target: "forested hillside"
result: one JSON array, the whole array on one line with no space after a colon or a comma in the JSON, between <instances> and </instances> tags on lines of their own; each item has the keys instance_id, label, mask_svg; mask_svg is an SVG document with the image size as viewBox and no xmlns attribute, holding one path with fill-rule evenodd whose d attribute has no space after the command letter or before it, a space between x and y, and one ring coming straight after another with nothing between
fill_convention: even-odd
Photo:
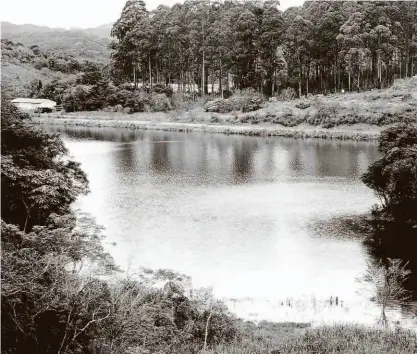
<instances>
[{"instance_id":1,"label":"forested hillside","mask_svg":"<svg viewBox=\"0 0 417 354\"><path fill-rule=\"evenodd\" d=\"M58 89L55 84L60 80L60 82L75 83L77 77L84 72L94 69L98 70L104 65L96 61L87 59L79 55L75 56L59 52L53 53L44 50L39 45L34 45L27 47L20 43L14 43L3 38L1 42L2 62L2 93L12 97L22 96L39 97L41 90L45 91L50 83L53 82L54 89Z\"/></svg>"},{"instance_id":2,"label":"forested hillside","mask_svg":"<svg viewBox=\"0 0 417 354\"><path fill-rule=\"evenodd\" d=\"M86 58L102 62L108 62L110 54L109 48L110 40L110 30L109 25L104 25L99 27L86 29L80 29L76 28L68 30L61 28L52 28L28 24L22 25L17 25L7 22L1 22L2 39L7 39L13 42L22 44L29 47L33 45L38 45L45 52L50 54L52 53L70 55L77 57Z\"/></svg>"},{"instance_id":3,"label":"forested hillside","mask_svg":"<svg viewBox=\"0 0 417 354\"><path fill-rule=\"evenodd\" d=\"M82 32L87 35L92 35L100 38L104 38L109 39L111 30L113 24L111 23L104 24L96 27L84 28L72 27L68 30L63 28L51 28L46 26L42 26L29 24L23 24L19 25L11 23L6 21L2 21L1 26L2 38L9 38L13 37L17 40L17 36L21 35L23 36L29 34L37 33L60 32Z\"/></svg>"},{"instance_id":4,"label":"forested hillside","mask_svg":"<svg viewBox=\"0 0 417 354\"><path fill-rule=\"evenodd\" d=\"M377 2L358 2L308 1L301 7L292 7L283 12L278 9L278 1L189 1L169 7L160 5L155 11L149 12L142 0L128 0L119 19L113 26L112 35L117 39L113 44L114 52L112 58L113 78L121 81L178 83L180 88L204 86L206 92L217 83L220 91L230 84L239 89L250 88L272 95L288 87L295 89L298 96L314 93L332 92L342 90L363 90L391 85L395 77L406 77L416 74L416 59L417 1Z\"/></svg>"},{"instance_id":5,"label":"forested hillside","mask_svg":"<svg viewBox=\"0 0 417 354\"><path fill-rule=\"evenodd\" d=\"M17 25L2 21L2 87L5 93L12 97L23 96L34 96L30 89L32 82L40 80L44 84L58 79L63 80L68 80L75 74L83 70L83 63L88 62L101 66L108 64L110 55L109 44L110 30L105 26L83 30L68 30L57 28L53 29L48 27L27 24L23 25ZM104 37L100 39L100 34Z\"/></svg>"}]
</instances>

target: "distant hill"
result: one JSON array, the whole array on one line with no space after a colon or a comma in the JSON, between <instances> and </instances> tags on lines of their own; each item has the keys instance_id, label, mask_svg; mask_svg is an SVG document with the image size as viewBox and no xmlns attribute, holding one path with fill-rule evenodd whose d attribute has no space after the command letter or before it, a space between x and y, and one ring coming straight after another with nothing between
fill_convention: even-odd
<instances>
[{"instance_id":1,"label":"distant hill","mask_svg":"<svg viewBox=\"0 0 417 354\"><path fill-rule=\"evenodd\" d=\"M111 24L108 24L94 28L84 29L73 29L69 30L58 28L52 28L27 24L21 25L17 25L7 22L1 22L2 34L2 39L10 40L15 43L20 43L28 47L34 45L38 45L44 53L70 55L76 58L94 60L103 63L109 62L110 53L109 49Z\"/></svg>"},{"instance_id":2,"label":"distant hill","mask_svg":"<svg viewBox=\"0 0 417 354\"><path fill-rule=\"evenodd\" d=\"M53 28L53 29L45 26L41 26L30 24L17 25L9 22L1 22L1 28L2 38L8 38L8 36L13 35L13 36L18 35L24 33L42 33L54 31L66 31L65 29L61 28Z\"/></svg>"},{"instance_id":3,"label":"distant hill","mask_svg":"<svg viewBox=\"0 0 417 354\"><path fill-rule=\"evenodd\" d=\"M110 35L113 24L114 23L110 23L108 24L104 24L100 26L85 29L75 28L70 28L70 31L73 31L82 32L89 35L93 35L102 38L111 39Z\"/></svg>"},{"instance_id":4,"label":"distant hill","mask_svg":"<svg viewBox=\"0 0 417 354\"><path fill-rule=\"evenodd\" d=\"M69 30L62 28L52 28L44 26L41 26L30 24L17 25L9 22L1 22L1 26L2 38L10 39L9 36L15 36L23 34L31 33L32 34L37 33L60 32L80 32L84 33L88 35L92 35L96 36L100 38L104 38L109 39L111 30L113 24L111 23L85 29L79 28L70 28Z\"/></svg>"},{"instance_id":5,"label":"distant hill","mask_svg":"<svg viewBox=\"0 0 417 354\"><path fill-rule=\"evenodd\" d=\"M42 47L37 45L25 46L21 43L14 43L7 39L1 39L1 70L2 78L1 83L2 89L2 93L13 98L20 96L31 96L31 85L35 80L40 80L43 85L55 80L75 80L81 73L94 67L99 68L104 68L106 64L98 60L92 60L83 50L82 46L78 48L74 47L75 55L68 54L68 48L63 48L66 50L44 51ZM58 32L52 32L47 34L52 38L51 33L60 33ZM44 33L33 34L36 35ZM59 39L59 35L56 35Z\"/></svg>"}]
</instances>

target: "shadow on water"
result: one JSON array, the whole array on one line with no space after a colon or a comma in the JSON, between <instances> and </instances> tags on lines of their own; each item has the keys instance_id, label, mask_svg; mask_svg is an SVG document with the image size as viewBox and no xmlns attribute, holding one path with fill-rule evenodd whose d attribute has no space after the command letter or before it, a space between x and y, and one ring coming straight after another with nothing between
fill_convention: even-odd
<instances>
[{"instance_id":1,"label":"shadow on water","mask_svg":"<svg viewBox=\"0 0 417 354\"><path fill-rule=\"evenodd\" d=\"M169 150L172 145L166 142L170 139L167 137L162 137L153 136L152 138L150 162L150 166L153 171L159 173L167 173L172 170L171 161L170 162Z\"/></svg>"},{"instance_id":2,"label":"shadow on water","mask_svg":"<svg viewBox=\"0 0 417 354\"><path fill-rule=\"evenodd\" d=\"M364 172L368 165L377 159L380 155L375 146L366 142L338 141L334 141L315 139L296 140L292 139L282 139L280 143L286 150L289 156L289 167L295 172L318 176L327 176L340 177L351 176L356 178Z\"/></svg>"},{"instance_id":3,"label":"shadow on water","mask_svg":"<svg viewBox=\"0 0 417 354\"><path fill-rule=\"evenodd\" d=\"M404 264L408 262L407 267L411 272L408 281L404 284L407 290L411 291L413 300L417 302L417 229L408 224L384 221L375 221L367 214L363 215L350 215L340 216L329 219L316 219L308 225L309 229L315 237L321 237L343 239L355 239L362 242L371 260L377 263L388 265L388 258L393 259L401 259Z\"/></svg>"},{"instance_id":4,"label":"shadow on water","mask_svg":"<svg viewBox=\"0 0 417 354\"><path fill-rule=\"evenodd\" d=\"M68 137L73 139L82 140L110 141L113 142L126 142L124 143L132 142L140 138L142 132L132 130L108 128L97 128L93 129L86 127L72 127L58 126L52 125L54 126L48 126L47 131L49 132L63 134Z\"/></svg>"},{"instance_id":5,"label":"shadow on water","mask_svg":"<svg viewBox=\"0 0 417 354\"><path fill-rule=\"evenodd\" d=\"M387 258L396 259L400 259L408 263L407 267L412 273L405 285L406 288L412 292L413 300L417 300L417 229L408 224L403 224L392 222L385 222L379 221L378 223L374 222L372 226L373 231L372 234L365 239L364 243L367 247L369 254L374 260L381 261L385 264L387 264Z\"/></svg>"},{"instance_id":6,"label":"shadow on water","mask_svg":"<svg viewBox=\"0 0 417 354\"><path fill-rule=\"evenodd\" d=\"M240 140L234 140L233 143L233 168L232 177L234 184L240 184L246 182L250 180L253 173L254 154L258 148L258 144L257 140L250 140L246 141Z\"/></svg>"}]
</instances>

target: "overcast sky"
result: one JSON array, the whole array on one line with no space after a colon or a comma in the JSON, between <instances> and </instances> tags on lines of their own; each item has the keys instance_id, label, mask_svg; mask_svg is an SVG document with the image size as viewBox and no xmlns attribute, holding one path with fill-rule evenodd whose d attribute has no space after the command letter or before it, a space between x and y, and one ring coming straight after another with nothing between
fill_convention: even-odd
<instances>
[{"instance_id":1,"label":"overcast sky","mask_svg":"<svg viewBox=\"0 0 417 354\"><path fill-rule=\"evenodd\" d=\"M119 16L126 0L27 0L1 0L0 17L1 21L6 21L18 24L33 24L51 27L58 27L62 28L77 27L85 28L90 27L94 27L115 21ZM148 10L152 10L161 4L168 5L172 5L180 1L177 0L146 0ZM289 7L301 5L305 0L281 0L281 9L284 10Z\"/></svg>"}]
</instances>

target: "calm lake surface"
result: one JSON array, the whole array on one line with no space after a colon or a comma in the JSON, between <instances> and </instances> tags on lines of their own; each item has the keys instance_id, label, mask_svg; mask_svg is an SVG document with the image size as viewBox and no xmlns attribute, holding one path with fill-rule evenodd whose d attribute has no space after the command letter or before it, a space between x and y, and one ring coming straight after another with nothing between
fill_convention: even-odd
<instances>
[{"instance_id":1,"label":"calm lake surface","mask_svg":"<svg viewBox=\"0 0 417 354\"><path fill-rule=\"evenodd\" d=\"M50 126L47 130L61 133L73 158L81 163L89 178L91 193L78 201L76 207L94 216L106 229L106 247L122 267L169 268L192 276L194 286L213 286L215 295L225 299L231 310L244 318L258 320L331 322L336 321L375 322L379 312L366 298L363 287L355 280L364 273L368 257L361 241L340 236L336 230L321 231L318 225L334 217L367 212L377 200L372 192L361 183L360 176L379 155L375 143L285 139L150 131L138 131L97 128L69 128ZM330 296L339 300L339 306L330 305ZM396 311L392 316L402 319Z\"/></svg>"}]
</instances>

